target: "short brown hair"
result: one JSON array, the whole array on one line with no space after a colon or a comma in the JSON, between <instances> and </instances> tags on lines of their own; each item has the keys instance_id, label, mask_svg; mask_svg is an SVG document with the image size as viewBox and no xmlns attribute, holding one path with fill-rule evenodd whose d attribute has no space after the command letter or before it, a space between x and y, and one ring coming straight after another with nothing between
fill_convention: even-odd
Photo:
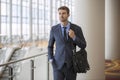
<instances>
[{"instance_id":1,"label":"short brown hair","mask_svg":"<svg viewBox=\"0 0 120 80\"><path fill-rule=\"evenodd\" d=\"M70 11L68 7L64 6L62 6L58 8L58 12L60 10L66 10L69 15L69 11Z\"/></svg>"}]
</instances>

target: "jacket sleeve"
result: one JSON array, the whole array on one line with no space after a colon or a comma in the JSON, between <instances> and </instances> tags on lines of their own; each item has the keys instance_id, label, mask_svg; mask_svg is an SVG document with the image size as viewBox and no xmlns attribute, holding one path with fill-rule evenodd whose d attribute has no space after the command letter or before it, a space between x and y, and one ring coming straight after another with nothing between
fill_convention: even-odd
<instances>
[{"instance_id":1,"label":"jacket sleeve","mask_svg":"<svg viewBox=\"0 0 120 80\"><path fill-rule=\"evenodd\" d=\"M48 44L48 59L50 59L48 60L53 59L53 51L55 39L54 40L53 28L51 28L49 41Z\"/></svg>"},{"instance_id":2,"label":"jacket sleeve","mask_svg":"<svg viewBox=\"0 0 120 80\"><path fill-rule=\"evenodd\" d=\"M83 34L81 27L77 27L79 28L75 29L75 33L76 37L74 41L74 43L82 49L86 48L86 41Z\"/></svg>"}]
</instances>

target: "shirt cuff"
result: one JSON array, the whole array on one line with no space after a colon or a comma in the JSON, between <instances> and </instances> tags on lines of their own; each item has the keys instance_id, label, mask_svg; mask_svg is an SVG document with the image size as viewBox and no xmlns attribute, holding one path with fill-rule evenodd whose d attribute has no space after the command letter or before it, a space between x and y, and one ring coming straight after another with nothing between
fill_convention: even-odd
<instances>
[{"instance_id":1,"label":"shirt cuff","mask_svg":"<svg viewBox=\"0 0 120 80\"><path fill-rule=\"evenodd\" d=\"M54 59L50 59L49 62L52 62L53 60Z\"/></svg>"}]
</instances>

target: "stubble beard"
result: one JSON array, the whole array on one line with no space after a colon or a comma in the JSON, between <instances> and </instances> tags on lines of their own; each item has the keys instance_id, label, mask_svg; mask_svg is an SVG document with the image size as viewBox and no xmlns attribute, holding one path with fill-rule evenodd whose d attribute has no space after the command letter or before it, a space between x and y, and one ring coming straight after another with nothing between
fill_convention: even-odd
<instances>
[{"instance_id":1,"label":"stubble beard","mask_svg":"<svg viewBox=\"0 0 120 80\"><path fill-rule=\"evenodd\" d=\"M61 22L66 22L68 20L66 19L60 19Z\"/></svg>"}]
</instances>

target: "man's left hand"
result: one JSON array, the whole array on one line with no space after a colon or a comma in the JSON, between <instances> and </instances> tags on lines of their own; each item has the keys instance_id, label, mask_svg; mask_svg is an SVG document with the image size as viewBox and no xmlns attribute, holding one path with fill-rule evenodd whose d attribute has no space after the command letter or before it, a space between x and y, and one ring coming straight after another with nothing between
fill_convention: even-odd
<instances>
[{"instance_id":1,"label":"man's left hand","mask_svg":"<svg viewBox=\"0 0 120 80\"><path fill-rule=\"evenodd\" d=\"M70 38L73 38L71 39L75 38L75 34L73 30L71 28L69 31L69 34Z\"/></svg>"}]
</instances>

